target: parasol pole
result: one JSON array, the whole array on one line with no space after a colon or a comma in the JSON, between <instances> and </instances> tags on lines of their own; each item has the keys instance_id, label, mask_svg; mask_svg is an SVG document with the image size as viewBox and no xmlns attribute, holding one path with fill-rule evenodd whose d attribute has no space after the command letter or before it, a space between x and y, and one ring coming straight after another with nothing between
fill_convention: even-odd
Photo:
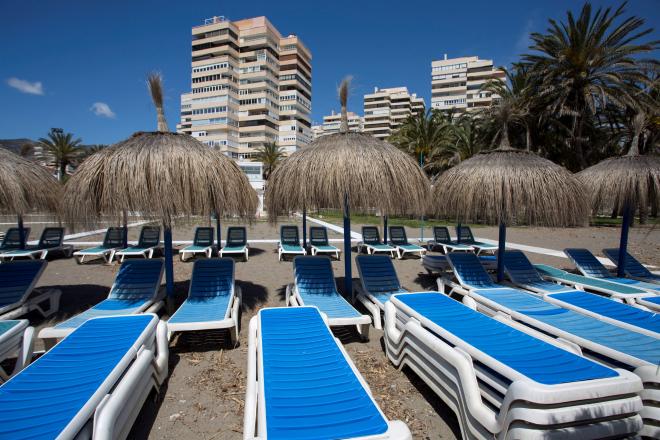
<instances>
[{"instance_id":1,"label":"parasol pole","mask_svg":"<svg viewBox=\"0 0 660 440\"><path fill-rule=\"evenodd\" d=\"M18 227L19 233L19 243L20 249L25 249L26 245L26 236L23 222L23 218L22 215L18 215L17 218Z\"/></svg>"},{"instance_id":2,"label":"parasol pole","mask_svg":"<svg viewBox=\"0 0 660 440\"><path fill-rule=\"evenodd\" d=\"M629 201L626 201L623 212L623 216L621 233L620 240L618 260L617 269L617 276L621 278L625 277L626 254L627 254L628 237L632 214L632 207Z\"/></svg>"},{"instance_id":3,"label":"parasol pole","mask_svg":"<svg viewBox=\"0 0 660 440\"><path fill-rule=\"evenodd\" d=\"M344 235L345 268L345 278L344 282L345 290L345 295L352 295L352 266L351 232L350 215L349 198L347 192L344 195L344 215L343 219Z\"/></svg>"}]
</instances>

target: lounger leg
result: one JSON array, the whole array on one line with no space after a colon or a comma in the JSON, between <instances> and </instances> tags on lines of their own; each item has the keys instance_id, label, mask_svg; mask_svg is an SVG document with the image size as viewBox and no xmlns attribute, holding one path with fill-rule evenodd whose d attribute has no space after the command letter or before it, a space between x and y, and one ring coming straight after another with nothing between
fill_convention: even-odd
<instances>
[{"instance_id":1,"label":"lounger leg","mask_svg":"<svg viewBox=\"0 0 660 440\"><path fill-rule=\"evenodd\" d=\"M363 341L367 342L369 339L370 322L366 324L362 324L358 325L358 331Z\"/></svg>"},{"instance_id":2,"label":"lounger leg","mask_svg":"<svg viewBox=\"0 0 660 440\"><path fill-rule=\"evenodd\" d=\"M247 247L245 250L245 261L247 262L249 259L249 251Z\"/></svg>"},{"instance_id":3,"label":"lounger leg","mask_svg":"<svg viewBox=\"0 0 660 440\"><path fill-rule=\"evenodd\" d=\"M78 258L78 262L79 264L83 264L84 262L84 255L81 255L79 259Z\"/></svg>"},{"instance_id":4,"label":"lounger leg","mask_svg":"<svg viewBox=\"0 0 660 440\"><path fill-rule=\"evenodd\" d=\"M111 249L108 260L108 264L112 264L115 255L115 251Z\"/></svg>"}]
</instances>

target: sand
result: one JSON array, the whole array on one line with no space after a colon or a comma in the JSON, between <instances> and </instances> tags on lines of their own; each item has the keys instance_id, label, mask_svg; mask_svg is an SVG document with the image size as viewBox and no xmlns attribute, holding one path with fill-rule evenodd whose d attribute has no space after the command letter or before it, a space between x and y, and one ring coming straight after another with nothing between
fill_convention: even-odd
<instances>
[{"instance_id":1,"label":"sand","mask_svg":"<svg viewBox=\"0 0 660 440\"><path fill-rule=\"evenodd\" d=\"M226 332L200 332L177 335L170 344L170 374L159 393L150 398L138 417L130 437L138 439L241 439L245 383L248 320L264 307L279 307L284 305L284 289L292 279L292 262L277 262L277 251L274 243L260 243L251 246L250 261L236 263L236 278L243 291L243 302L240 340L237 347L230 347ZM387 361L382 344L382 332L372 329L369 343L360 342L355 331L349 328L341 328L335 331L368 383L387 417L406 421L417 439L452 439L460 437L456 417L429 388L409 370L398 371ZM73 259L51 259L38 287L57 287L63 291L61 309L52 319L45 321L34 315L29 316L32 324L39 328L61 321L100 301L106 296L119 266L97 262L78 266ZM600 253L601 248L618 245L619 228L602 227L571 229L526 228L509 228L508 236L509 241L559 250L568 247L584 246ZM641 226L630 231L630 250L645 263L660 266L660 230ZM412 291L435 289L435 278L426 274L416 257L394 262L403 286ZM175 254L175 301L178 305L185 297L193 264L189 262L181 263ZM247 226L250 239L273 239L278 237L278 228L263 221ZM571 267L568 260L528 252L532 261L552 264L561 267ZM183 226L173 230L174 240L183 240L192 238L193 226ZM496 239L497 228L479 228L474 230L477 236ZM339 289L343 289L343 261L333 263ZM419 229L408 228L409 237L419 237ZM138 228L131 228L130 238L137 238ZM79 239L83 241L101 240L95 236ZM360 224L353 224L353 231L360 231ZM341 238L340 234L331 233L329 238ZM292 219L285 223L300 223ZM353 264L353 275L358 276Z\"/></svg>"}]
</instances>

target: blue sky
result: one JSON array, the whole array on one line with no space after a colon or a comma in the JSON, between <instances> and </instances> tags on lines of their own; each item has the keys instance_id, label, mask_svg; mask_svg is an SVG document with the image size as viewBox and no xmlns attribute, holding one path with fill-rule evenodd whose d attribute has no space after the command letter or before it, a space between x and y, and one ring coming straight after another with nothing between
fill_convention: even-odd
<instances>
[{"instance_id":1,"label":"blue sky","mask_svg":"<svg viewBox=\"0 0 660 440\"><path fill-rule=\"evenodd\" d=\"M529 31L544 31L549 17L562 19L568 9L578 10L583 3L569 0L519 1L388 1L198 1L146 0L80 1L24 0L20 2L3 2L0 26L0 138L39 137L45 135L50 127L61 127L81 137L85 143L114 143L136 131L155 129L156 118L145 87L145 76L151 70L160 70L165 77L166 115L172 130L178 121L179 95L190 88L190 29L208 17L222 15L234 20L265 14L283 34L296 33L313 53L313 117L316 122L337 107L336 86L346 74L354 77L349 105L350 110L362 112L362 95L375 87L406 86L430 103L430 62L446 53L451 57L474 55L495 60L496 65L508 65L526 50ZM660 0L631 0L627 12L645 18L649 27L660 28ZM593 1L594 5L617 5L611 1ZM651 38L660 39L657 29Z\"/></svg>"}]
</instances>

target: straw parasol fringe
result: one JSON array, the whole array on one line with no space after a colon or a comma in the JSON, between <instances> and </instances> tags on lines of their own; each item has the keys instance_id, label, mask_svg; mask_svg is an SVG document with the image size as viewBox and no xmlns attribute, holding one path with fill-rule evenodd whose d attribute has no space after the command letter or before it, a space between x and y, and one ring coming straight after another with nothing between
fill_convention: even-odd
<instances>
[{"instance_id":1,"label":"straw parasol fringe","mask_svg":"<svg viewBox=\"0 0 660 440\"><path fill-rule=\"evenodd\" d=\"M258 200L255 192L244 174L235 163L217 151L184 134L156 132L139 132L128 139L94 154L83 162L66 184L66 194L63 205L65 216L69 222L81 222L91 227L101 215L119 215L124 211L139 212L146 217L162 221L167 228L176 221L194 215L208 216L214 213L236 215L252 219L256 211Z\"/></svg>"},{"instance_id":2,"label":"straw parasol fringe","mask_svg":"<svg viewBox=\"0 0 660 440\"><path fill-rule=\"evenodd\" d=\"M5 149L0 148L0 213L21 216L33 210L51 212L57 212L61 202L62 192L60 183L52 176L48 170Z\"/></svg>"},{"instance_id":3,"label":"straw parasol fringe","mask_svg":"<svg viewBox=\"0 0 660 440\"><path fill-rule=\"evenodd\" d=\"M349 196L351 209L375 209L392 215L423 214L426 210L429 183L425 174L412 158L390 144L369 135L360 133L340 133L320 137L309 146L293 154L279 165L270 177L265 192L265 202L270 222L276 222L277 216L308 208L332 208L345 210L345 195Z\"/></svg>"},{"instance_id":4,"label":"straw parasol fringe","mask_svg":"<svg viewBox=\"0 0 660 440\"><path fill-rule=\"evenodd\" d=\"M462 221L472 221L493 224L503 223L507 225L519 224L554 227L584 225L588 216L588 204L583 186L572 174L563 168L531 152L508 148L504 148L483 152L443 173L434 184L433 195L436 216Z\"/></svg>"}]
</instances>

